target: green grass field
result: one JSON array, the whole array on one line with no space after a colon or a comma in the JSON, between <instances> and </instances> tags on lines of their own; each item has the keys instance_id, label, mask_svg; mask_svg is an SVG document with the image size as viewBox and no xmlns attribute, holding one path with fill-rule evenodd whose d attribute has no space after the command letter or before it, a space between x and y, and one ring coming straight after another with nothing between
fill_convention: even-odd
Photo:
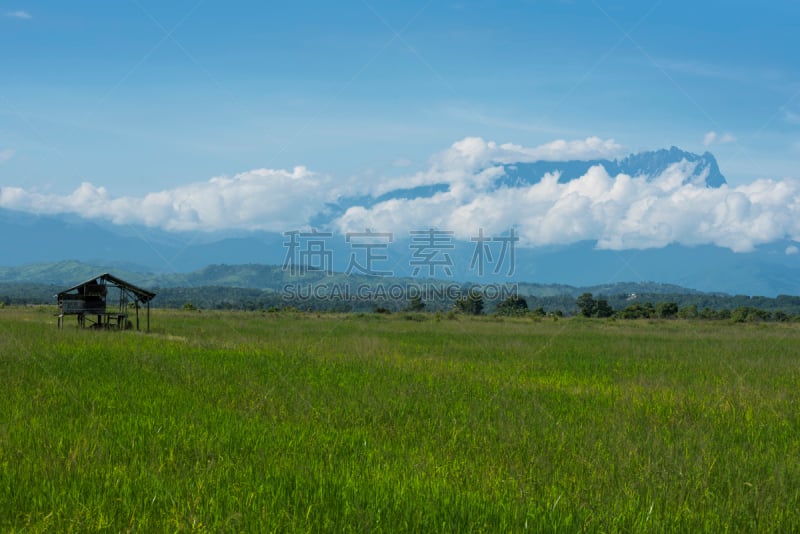
<instances>
[{"instance_id":1,"label":"green grass field","mask_svg":"<svg viewBox=\"0 0 800 534\"><path fill-rule=\"evenodd\" d=\"M787 532L800 530L800 325L667 321L661 322L468 318L450 320L429 315L336 315L154 311L152 333L56 330L52 308L5 308L0 317L0 531L330 531L417 532L586 531Z\"/></svg>"}]
</instances>

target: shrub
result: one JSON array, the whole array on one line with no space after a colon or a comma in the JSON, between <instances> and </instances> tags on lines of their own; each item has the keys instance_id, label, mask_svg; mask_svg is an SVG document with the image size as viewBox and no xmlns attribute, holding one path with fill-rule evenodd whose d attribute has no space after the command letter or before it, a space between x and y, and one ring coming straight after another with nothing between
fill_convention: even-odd
<instances>
[{"instance_id":1,"label":"shrub","mask_svg":"<svg viewBox=\"0 0 800 534\"><path fill-rule=\"evenodd\" d=\"M495 306L495 315L512 316L520 316L525 314L528 310L527 300L522 297L514 295L509 297Z\"/></svg>"},{"instance_id":2,"label":"shrub","mask_svg":"<svg viewBox=\"0 0 800 534\"><path fill-rule=\"evenodd\" d=\"M662 302L657 305L656 310L656 316L667 319L669 318L673 318L677 315L679 310L678 305L674 302Z\"/></svg>"},{"instance_id":3,"label":"shrub","mask_svg":"<svg viewBox=\"0 0 800 534\"><path fill-rule=\"evenodd\" d=\"M483 296L480 292L472 290L468 291L467 295L458 299L455 303L456 310L462 313L474 315L482 315L484 308L484 301Z\"/></svg>"},{"instance_id":4,"label":"shrub","mask_svg":"<svg viewBox=\"0 0 800 534\"><path fill-rule=\"evenodd\" d=\"M415 295L410 299L407 307L407 311L416 312L420 312L424 310L426 304L422 300L420 296Z\"/></svg>"}]
</instances>

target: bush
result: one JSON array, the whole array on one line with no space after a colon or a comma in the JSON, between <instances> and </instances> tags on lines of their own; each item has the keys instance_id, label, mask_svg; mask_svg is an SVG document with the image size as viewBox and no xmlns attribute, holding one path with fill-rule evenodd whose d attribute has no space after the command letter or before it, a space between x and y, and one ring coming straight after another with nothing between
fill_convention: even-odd
<instances>
[{"instance_id":1,"label":"bush","mask_svg":"<svg viewBox=\"0 0 800 534\"><path fill-rule=\"evenodd\" d=\"M770 312L747 306L737 307L731 314L730 319L733 322L759 322L771 320L772 316Z\"/></svg>"},{"instance_id":2,"label":"bush","mask_svg":"<svg viewBox=\"0 0 800 534\"><path fill-rule=\"evenodd\" d=\"M610 317L614 314L614 310L608 303L606 299L594 299L592 293L584 293L578 297L576 304L579 309L579 314L585 317L594 317L605 318Z\"/></svg>"},{"instance_id":3,"label":"bush","mask_svg":"<svg viewBox=\"0 0 800 534\"><path fill-rule=\"evenodd\" d=\"M636 303L629 306L618 312L618 316L623 319L635 319L650 318L655 315L655 310L650 302L645 302L644 304Z\"/></svg>"},{"instance_id":4,"label":"bush","mask_svg":"<svg viewBox=\"0 0 800 534\"><path fill-rule=\"evenodd\" d=\"M426 304L422 300L420 296L414 296L410 299L406 310L413 312L420 312L424 310Z\"/></svg>"},{"instance_id":5,"label":"bush","mask_svg":"<svg viewBox=\"0 0 800 534\"><path fill-rule=\"evenodd\" d=\"M660 302L656 307L656 315L657 317L666 319L673 318L678 314L679 310L678 305L674 302Z\"/></svg>"},{"instance_id":6,"label":"bush","mask_svg":"<svg viewBox=\"0 0 800 534\"><path fill-rule=\"evenodd\" d=\"M775 312L774 311L773 316L774 320L780 322L787 322L791 320L791 318L789 315L782 311L779 310Z\"/></svg>"},{"instance_id":7,"label":"bush","mask_svg":"<svg viewBox=\"0 0 800 534\"><path fill-rule=\"evenodd\" d=\"M678 313L678 317L685 319L693 319L698 317L699 313L696 305L693 304L680 309Z\"/></svg>"},{"instance_id":8,"label":"bush","mask_svg":"<svg viewBox=\"0 0 800 534\"><path fill-rule=\"evenodd\" d=\"M545 317L547 314L543 307L539 307L530 311L530 314L534 316L541 317Z\"/></svg>"},{"instance_id":9,"label":"bush","mask_svg":"<svg viewBox=\"0 0 800 534\"><path fill-rule=\"evenodd\" d=\"M528 310L528 305L526 300L522 297L514 295L509 297L495 306L495 315L512 316L523 316Z\"/></svg>"},{"instance_id":10,"label":"bush","mask_svg":"<svg viewBox=\"0 0 800 534\"><path fill-rule=\"evenodd\" d=\"M483 296L480 292L470 289L466 296L459 298L455 303L456 310L462 313L474 315L480 315L483 313L484 305L484 301Z\"/></svg>"}]
</instances>

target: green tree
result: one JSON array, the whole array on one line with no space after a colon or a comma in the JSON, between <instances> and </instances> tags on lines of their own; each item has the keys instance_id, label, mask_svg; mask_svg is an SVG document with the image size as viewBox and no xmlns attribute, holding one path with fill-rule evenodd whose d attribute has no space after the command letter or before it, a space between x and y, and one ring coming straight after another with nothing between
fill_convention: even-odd
<instances>
[{"instance_id":1,"label":"green tree","mask_svg":"<svg viewBox=\"0 0 800 534\"><path fill-rule=\"evenodd\" d=\"M786 322L790 320L790 316L781 310L778 310L773 313L774 320L780 322Z\"/></svg>"},{"instance_id":2,"label":"green tree","mask_svg":"<svg viewBox=\"0 0 800 534\"><path fill-rule=\"evenodd\" d=\"M678 305L674 302L660 302L656 307L656 316L660 318L664 318L666 319L673 318L677 315L679 310Z\"/></svg>"},{"instance_id":3,"label":"green tree","mask_svg":"<svg viewBox=\"0 0 800 534\"><path fill-rule=\"evenodd\" d=\"M495 308L495 314L507 316L520 316L525 314L529 308L526 299L517 295L513 295L498 304Z\"/></svg>"},{"instance_id":4,"label":"green tree","mask_svg":"<svg viewBox=\"0 0 800 534\"><path fill-rule=\"evenodd\" d=\"M456 300L455 305L456 310L462 313L474 315L482 315L484 308L484 302L483 295L478 291L470 289L466 295Z\"/></svg>"},{"instance_id":5,"label":"green tree","mask_svg":"<svg viewBox=\"0 0 800 534\"><path fill-rule=\"evenodd\" d=\"M587 292L579 296L576 302L579 309L579 314L585 317L610 317L614 314L614 310L608 303L606 299L594 299L592 294Z\"/></svg>"},{"instance_id":6,"label":"green tree","mask_svg":"<svg viewBox=\"0 0 800 534\"><path fill-rule=\"evenodd\" d=\"M638 303L632 304L621 310L618 314L618 316L624 319L633 319L650 318L654 316L655 310L650 302L643 303Z\"/></svg>"},{"instance_id":7,"label":"green tree","mask_svg":"<svg viewBox=\"0 0 800 534\"><path fill-rule=\"evenodd\" d=\"M693 319L698 317L699 313L696 304L691 304L693 305L686 306L682 308L678 311L678 317L685 319Z\"/></svg>"},{"instance_id":8,"label":"green tree","mask_svg":"<svg viewBox=\"0 0 800 534\"><path fill-rule=\"evenodd\" d=\"M700 317L704 319L715 319L719 316L718 315L714 310L708 307L704 307L702 311L700 313Z\"/></svg>"},{"instance_id":9,"label":"green tree","mask_svg":"<svg viewBox=\"0 0 800 534\"><path fill-rule=\"evenodd\" d=\"M730 319L734 322L753 322L768 321L772 319L772 314L768 311L763 310L753 307L745 306L741 306L732 311Z\"/></svg>"},{"instance_id":10,"label":"green tree","mask_svg":"<svg viewBox=\"0 0 800 534\"><path fill-rule=\"evenodd\" d=\"M610 317L614 314L614 310L608 303L606 299L598 299L596 302L595 312L595 316L601 318L605 318Z\"/></svg>"},{"instance_id":11,"label":"green tree","mask_svg":"<svg viewBox=\"0 0 800 534\"><path fill-rule=\"evenodd\" d=\"M748 320L748 313L749 311L747 307L741 306L743 307L738 307L732 311L730 319L734 322L744 322Z\"/></svg>"},{"instance_id":12,"label":"green tree","mask_svg":"<svg viewBox=\"0 0 800 534\"><path fill-rule=\"evenodd\" d=\"M593 317L597 310L597 303L593 297L592 293L587 292L579 296L576 302L577 306L579 310L579 314L585 317Z\"/></svg>"},{"instance_id":13,"label":"green tree","mask_svg":"<svg viewBox=\"0 0 800 534\"><path fill-rule=\"evenodd\" d=\"M408 308L407 306L407 311L416 312L420 312L424 310L426 304L422 300L420 296L414 295L409 301Z\"/></svg>"}]
</instances>

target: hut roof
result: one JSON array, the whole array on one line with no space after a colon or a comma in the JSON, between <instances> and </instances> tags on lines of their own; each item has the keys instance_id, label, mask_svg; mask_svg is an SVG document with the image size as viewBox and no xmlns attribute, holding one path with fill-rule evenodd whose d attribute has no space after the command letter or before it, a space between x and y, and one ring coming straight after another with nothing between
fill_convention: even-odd
<instances>
[{"instance_id":1,"label":"hut roof","mask_svg":"<svg viewBox=\"0 0 800 534\"><path fill-rule=\"evenodd\" d=\"M141 288L112 275L109 273L103 273L103 274L96 276L74 286L64 290L58 293L58 297L71 291L76 290L88 284L96 283L100 280L103 280L133 293L141 302L146 303L153 299L156 295L155 293Z\"/></svg>"}]
</instances>

